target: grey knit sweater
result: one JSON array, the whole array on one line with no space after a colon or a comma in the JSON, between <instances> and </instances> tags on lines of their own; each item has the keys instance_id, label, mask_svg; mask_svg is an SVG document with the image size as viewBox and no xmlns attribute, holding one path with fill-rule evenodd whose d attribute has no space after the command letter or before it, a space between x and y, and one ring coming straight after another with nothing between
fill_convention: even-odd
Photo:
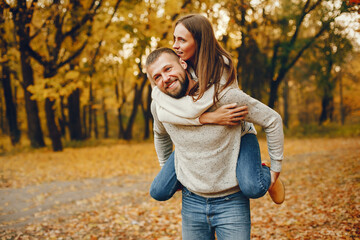
<instances>
[{"instance_id":1,"label":"grey knit sweater","mask_svg":"<svg viewBox=\"0 0 360 240\"><path fill-rule=\"evenodd\" d=\"M160 122L157 116L156 108L156 104L153 100L151 109L154 117L154 139L155 147L159 160L160 164L165 162L171 153L173 145L175 146L175 170L179 181L192 192L205 197L221 197L239 191L235 170L240 147L241 135L241 125L235 126L210 125L192 126L179 125ZM284 138L283 133L282 120L279 114L261 102L249 96L239 89L232 88L221 98L216 106L211 107L209 111L214 111L217 107L235 102L240 106L247 105L249 113L245 120L259 125L263 127L267 137L268 149L271 161L271 169L277 172L281 172L281 165L283 157L283 148Z\"/></svg>"}]
</instances>

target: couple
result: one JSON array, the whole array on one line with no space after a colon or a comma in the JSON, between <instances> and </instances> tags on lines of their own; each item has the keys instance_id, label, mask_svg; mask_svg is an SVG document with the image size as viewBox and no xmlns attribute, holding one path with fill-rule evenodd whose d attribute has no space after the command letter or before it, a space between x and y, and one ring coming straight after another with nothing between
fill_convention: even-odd
<instances>
[{"instance_id":1,"label":"couple","mask_svg":"<svg viewBox=\"0 0 360 240\"><path fill-rule=\"evenodd\" d=\"M250 239L250 215L249 198L257 198L262 196L268 191L274 202L282 203L284 199L284 187L278 178L283 157L283 134L281 116L265 105L242 92L237 85L234 66L231 57L217 42L210 22L202 15L187 15L176 22L174 33L174 51L168 48L161 48L154 51L148 56L146 63L147 74L153 87L153 100L151 108L154 118L154 144L162 169L154 180L150 190L151 196L157 200L163 201L169 199L178 189L182 189L182 231L183 239L215 239L215 232L218 239ZM254 127L250 122L259 124L266 132L271 163L271 168L262 165ZM171 151L174 143L175 151Z\"/></svg>"}]
</instances>

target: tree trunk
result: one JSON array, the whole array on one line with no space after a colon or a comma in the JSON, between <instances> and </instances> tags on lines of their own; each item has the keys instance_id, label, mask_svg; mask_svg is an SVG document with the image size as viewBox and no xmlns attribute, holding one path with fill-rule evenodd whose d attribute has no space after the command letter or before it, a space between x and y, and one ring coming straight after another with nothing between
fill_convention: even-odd
<instances>
[{"instance_id":1,"label":"tree trunk","mask_svg":"<svg viewBox=\"0 0 360 240\"><path fill-rule=\"evenodd\" d=\"M268 105L270 108L274 108L278 98L278 89L281 82L284 78L286 74L289 69L282 68L279 70L279 74L276 79L273 80L272 78L270 81L270 93Z\"/></svg>"},{"instance_id":2,"label":"tree trunk","mask_svg":"<svg viewBox=\"0 0 360 240\"><path fill-rule=\"evenodd\" d=\"M4 104L1 98L0 101L0 124L1 134L5 134L6 128L5 130L5 125L4 121L5 123L4 108Z\"/></svg>"},{"instance_id":3,"label":"tree trunk","mask_svg":"<svg viewBox=\"0 0 360 240\"><path fill-rule=\"evenodd\" d=\"M287 129L288 128L289 120L289 112L288 108L289 94L289 89L288 80L286 77L284 80L283 97L283 104L284 109L283 118L284 125Z\"/></svg>"},{"instance_id":4,"label":"tree trunk","mask_svg":"<svg viewBox=\"0 0 360 240\"><path fill-rule=\"evenodd\" d=\"M323 90L322 101L322 110L319 119L319 123L320 125L327 120L332 120L333 112L334 108L333 89L333 84L329 78L330 78L330 74L328 74L324 77L325 81L323 87L322 85Z\"/></svg>"},{"instance_id":5,"label":"tree trunk","mask_svg":"<svg viewBox=\"0 0 360 240\"><path fill-rule=\"evenodd\" d=\"M9 67L8 62L3 60L1 63L2 74L1 79L0 77L3 87L3 93L4 95L6 116L8 124L11 142L13 146L18 143L20 139L20 131L18 127L16 107L12 93L10 74L10 70ZM8 51L8 43L4 36L6 32L4 27L5 23L4 9L2 8L0 11L0 48L1 54L0 58L6 59ZM1 99L0 120L0 127L3 133L5 132L4 107L3 102Z\"/></svg>"},{"instance_id":6,"label":"tree trunk","mask_svg":"<svg viewBox=\"0 0 360 240\"><path fill-rule=\"evenodd\" d=\"M152 102L151 96L151 92L152 90L151 85L148 85L148 89L146 101L146 107L147 108L143 107L144 121L144 140L149 139L150 135L150 126L152 118L151 111L151 100Z\"/></svg>"},{"instance_id":7,"label":"tree trunk","mask_svg":"<svg viewBox=\"0 0 360 240\"><path fill-rule=\"evenodd\" d=\"M108 138L109 137L109 133L108 118L108 114L105 103L105 99L103 97L102 102L102 106L104 121L104 138Z\"/></svg>"},{"instance_id":8,"label":"tree trunk","mask_svg":"<svg viewBox=\"0 0 360 240\"><path fill-rule=\"evenodd\" d=\"M87 114L86 109L87 111L87 105L85 105L82 107L83 113L83 117L82 115L83 123L84 133L83 137L86 138L88 135L87 120Z\"/></svg>"},{"instance_id":9,"label":"tree trunk","mask_svg":"<svg viewBox=\"0 0 360 240\"><path fill-rule=\"evenodd\" d=\"M341 125L344 125L345 121L345 111L343 101L343 88L342 73L340 73L339 76L339 88L340 104L340 113L341 121Z\"/></svg>"},{"instance_id":10,"label":"tree trunk","mask_svg":"<svg viewBox=\"0 0 360 240\"><path fill-rule=\"evenodd\" d=\"M137 83L134 88L135 93L133 101L133 105L131 114L127 124L127 127L125 131L124 138L126 140L131 140L133 136L132 135L133 126L135 121L135 117L136 117L139 105L141 102L141 101L143 90L147 80L146 77L144 77L141 84L139 90Z\"/></svg>"},{"instance_id":11,"label":"tree trunk","mask_svg":"<svg viewBox=\"0 0 360 240\"><path fill-rule=\"evenodd\" d=\"M35 148L44 147L45 145L39 117L37 102L31 99L31 93L26 89L30 86L34 84L33 71L30 61L30 57L26 47L30 45L30 32L28 23L31 22L32 13L27 14L26 1L22 0L17 2L18 8L12 10L14 23L16 29L16 33L19 38L18 44L20 53L21 66L22 72L23 83L22 85L24 90L25 106L27 116L28 134L31 144L31 146Z\"/></svg>"},{"instance_id":12,"label":"tree trunk","mask_svg":"<svg viewBox=\"0 0 360 240\"><path fill-rule=\"evenodd\" d=\"M117 114L118 120L118 139L119 139L123 138L124 134L125 131L123 127L122 114L121 112L122 108L120 107L119 106L117 110L118 116Z\"/></svg>"},{"instance_id":13,"label":"tree trunk","mask_svg":"<svg viewBox=\"0 0 360 240\"><path fill-rule=\"evenodd\" d=\"M67 122L65 113L65 109L64 98L65 97L61 96L60 97L61 118L58 119L60 127L61 136L64 137L65 137L66 133L66 128Z\"/></svg>"},{"instance_id":14,"label":"tree trunk","mask_svg":"<svg viewBox=\"0 0 360 240\"><path fill-rule=\"evenodd\" d=\"M98 139L99 137L98 128L97 113L97 109L93 109L93 114L94 130L95 138Z\"/></svg>"},{"instance_id":15,"label":"tree trunk","mask_svg":"<svg viewBox=\"0 0 360 240\"><path fill-rule=\"evenodd\" d=\"M36 101L31 99L31 93L26 89L30 86L34 84L33 74L33 70L30 64L30 58L25 50L20 47L21 62L22 70L23 84L24 88L25 106L27 116L28 134L29 140L30 138L31 146L34 148L44 147L45 145L42 131L40 122L38 106Z\"/></svg>"},{"instance_id":16,"label":"tree trunk","mask_svg":"<svg viewBox=\"0 0 360 240\"><path fill-rule=\"evenodd\" d=\"M123 137L124 133L124 131L122 119L122 106L123 106L122 104L118 106L117 111L118 129L118 139L121 139ZM116 98L119 104L120 104L120 95L118 85L116 81L114 85L114 86Z\"/></svg>"},{"instance_id":17,"label":"tree trunk","mask_svg":"<svg viewBox=\"0 0 360 240\"><path fill-rule=\"evenodd\" d=\"M53 151L62 151L63 149L61 139L61 135L59 130L56 124L55 119L55 110L53 109L55 101L48 98L46 98L45 103L45 109L46 113L47 125L49 133L50 139L51 137Z\"/></svg>"},{"instance_id":18,"label":"tree trunk","mask_svg":"<svg viewBox=\"0 0 360 240\"><path fill-rule=\"evenodd\" d=\"M319 125L320 125L328 119L329 119L330 114L331 110L331 98L325 95L322 99L322 109L319 120Z\"/></svg>"},{"instance_id":19,"label":"tree trunk","mask_svg":"<svg viewBox=\"0 0 360 240\"><path fill-rule=\"evenodd\" d=\"M6 110L6 116L9 128L10 136L11 141L12 145L16 145L20 140L20 131L18 127L17 118L17 114L15 105L13 99L11 86L10 77L10 72L8 67L6 63L2 63L2 76L1 81L3 86L3 90L5 102Z\"/></svg>"},{"instance_id":20,"label":"tree trunk","mask_svg":"<svg viewBox=\"0 0 360 240\"><path fill-rule=\"evenodd\" d=\"M128 121L127 124L126 130L125 130L123 138L126 140L131 140L133 136L132 135L133 126L138 109L138 107L141 101L141 99L139 96L139 94L140 90L138 90L138 86L136 84L134 89L135 93L135 97L134 95L132 110Z\"/></svg>"},{"instance_id":21,"label":"tree trunk","mask_svg":"<svg viewBox=\"0 0 360 240\"><path fill-rule=\"evenodd\" d=\"M89 95L88 112L88 133L86 137L89 138L91 138L92 132L92 125L93 109L93 97L92 82L91 76L90 78L89 91Z\"/></svg>"},{"instance_id":22,"label":"tree trunk","mask_svg":"<svg viewBox=\"0 0 360 240\"><path fill-rule=\"evenodd\" d=\"M68 125L70 134L70 139L73 140L82 140L83 138L82 128L81 124L80 107L80 89L78 88L72 92L68 97L68 109L69 121ZM83 115L86 116L86 114L84 111Z\"/></svg>"},{"instance_id":23,"label":"tree trunk","mask_svg":"<svg viewBox=\"0 0 360 240\"><path fill-rule=\"evenodd\" d=\"M10 137L12 145L16 145L20 140L20 136L21 134L18 126L17 119L17 114L16 107L12 93L10 74L10 69L6 60L1 63L2 70L1 83L2 81L6 110L6 116L9 128ZM1 37L0 41L1 57L6 57L8 49L8 45L6 39L3 37ZM5 37L4 20L3 15L0 19L0 34ZM2 110L1 113L1 127L4 128L3 123ZM2 15L3 13L3 9L0 13Z\"/></svg>"}]
</instances>

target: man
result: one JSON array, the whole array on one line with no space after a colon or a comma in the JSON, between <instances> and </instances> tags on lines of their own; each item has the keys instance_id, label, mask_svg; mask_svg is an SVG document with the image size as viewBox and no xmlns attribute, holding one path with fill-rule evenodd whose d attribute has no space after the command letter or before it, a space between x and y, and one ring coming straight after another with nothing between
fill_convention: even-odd
<instances>
[{"instance_id":1,"label":"man","mask_svg":"<svg viewBox=\"0 0 360 240\"><path fill-rule=\"evenodd\" d=\"M235 171L241 136L241 125L235 126L208 125L196 126L186 126L160 122L157 115L157 107L155 102L152 102L152 111L154 118L154 136L155 146L160 163L166 162L172 152L172 146L175 145L175 163L176 177L183 186L182 212L183 226L183 239L214 239L215 233L218 239L250 239L250 216L249 199L242 194L237 183ZM157 86L161 91L172 97L180 98L188 94L194 83L185 70L187 66L185 62L180 60L172 50L167 48L162 48L154 51L148 56L146 65L148 76L153 86ZM258 101L248 96L238 89L232 89L227 91L225 95L221 97L216 107L235 102L239 105L253 104L255 110L249 111L248 119L252 122L267 126L267 135L270 146L274 147L273 152L282 155L282 147L281 138L283 138L280 116ZM214 106L209 110L215 110ZM162 170L169 166L165 165Z\"/></svg>"}]
</instances>

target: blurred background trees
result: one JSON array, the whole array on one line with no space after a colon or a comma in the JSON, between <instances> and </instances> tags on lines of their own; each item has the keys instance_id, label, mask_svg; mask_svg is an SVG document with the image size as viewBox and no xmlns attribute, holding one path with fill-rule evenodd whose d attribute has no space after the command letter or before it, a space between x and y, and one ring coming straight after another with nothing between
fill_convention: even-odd
<instances>
[{"instance_id":1,"label":"blurred background trees","mask_svg":"<svg viewBox=\"0 0 360 240\"><path fill-rule=\"evenodd\" d=\"M134 139L138 140L151 138L151 120L150 112L151 88L147 80L143 64L148 53L157 47L172 46L173 25L177 18L187 13L201 13L208 17L213 24L218 39L233 56L237 66L239 86L246 92L277 110L282 115L287 131L314 124L360 125L360 110L359 81L360 71L359 64L360 23L359 4L355 1L320 0L278 1L258 0L221 1L209 0L78 0L52 1L0 0L0 69L1 73L0 98L0 120L1 140L10 139L13 146L28 139L33 148L44 147L46 142L55 151L62 151L64 142L103 138Z\"/></svg>"}]
</instances>

